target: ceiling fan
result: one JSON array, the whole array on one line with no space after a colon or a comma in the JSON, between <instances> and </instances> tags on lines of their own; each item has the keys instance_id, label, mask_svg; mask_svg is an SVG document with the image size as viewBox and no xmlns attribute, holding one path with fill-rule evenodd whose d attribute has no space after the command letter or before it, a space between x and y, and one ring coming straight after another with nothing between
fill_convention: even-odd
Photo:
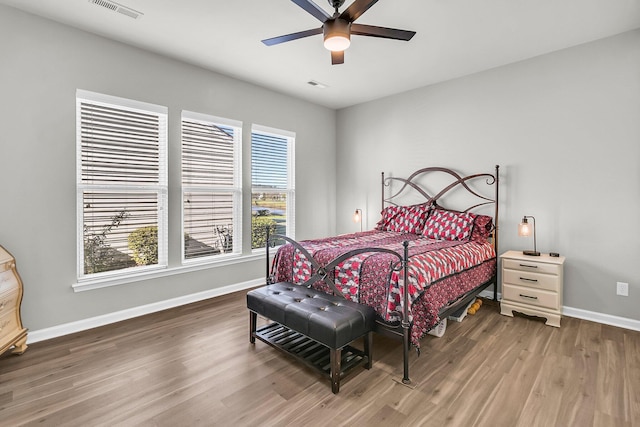
<instances>
[{"instance_id":1,"label":"ceiling fan","mask_svg":"<svg viewBox=\"0 0 640 427\"><path fill-rule=\"evenodd\" d=\"M411 31L359 24L353 22L358 18L379 0L355 0L347 9L340 13L339 8L344 4L345 0L327 0L334 9L333 17L311 0L291 0L296 4L322 22L322 26L318 28L289 34L262 40L265 45L270 46L318 34L324 34L324 47L331 51L332 65L344 63L344 50L350 46L350 38L352 34L356 35L409 41L416 33Z\"/></svg>"}]
</instances>

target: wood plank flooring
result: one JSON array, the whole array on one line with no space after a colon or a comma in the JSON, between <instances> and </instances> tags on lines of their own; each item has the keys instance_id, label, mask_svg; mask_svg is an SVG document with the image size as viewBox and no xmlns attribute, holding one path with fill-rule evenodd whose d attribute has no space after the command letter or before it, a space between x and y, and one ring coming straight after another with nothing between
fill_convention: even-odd
<instances>
[{"instance_id":1,"label":"wood plank flooring","mask_svg":"<svg viewBox=\"0 0 640 427\"><path fill-rule=\"evenodd\" d=\"M375 334L374 339L374 367L369 371L358 368L342 382L339 395L332 395L329 381L263 343L249 344L245 291L233 294L32 345L23 356L6 354L0 357L0 424L10 426L32 425L49 426L312 426L340 425L357 426L640 426L640 333L564 316L561 329L545 326L542 320L518 315L513 318L500 315L497 305L487 302L475 316L468 316L462 323L450 322L443 338L429 336L423 339L421 356L411 353L411 388L395 381L402 377L401 342Z\"/></svg>"}]
</instances>

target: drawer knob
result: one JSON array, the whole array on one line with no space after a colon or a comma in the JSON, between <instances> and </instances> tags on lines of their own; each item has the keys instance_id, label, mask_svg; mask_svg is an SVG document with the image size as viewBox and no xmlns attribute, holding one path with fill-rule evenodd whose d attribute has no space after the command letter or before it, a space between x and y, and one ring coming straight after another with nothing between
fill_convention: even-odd
<instances>
[{"instance_id":1,"label":"drawer knob","mask_svg":"<svg viewBox=\"0 0 640 427\"><path fill-rule=\"evenodd\" d=\"M539 268L537 267L539 266L535 265L519 264L520 267L533 268Z\"/></svg>"},{"instance_id":2,"label":"drawer knob","mask_svg":"<svg viewBox=\"0 0 640 427\"><path fill-rule=\"evenodd\" d=\"M538 282L538 280L536 279L532 279L528 278L520 277L520 280L531 282Z\"/></svg>"},{"instance_id":3,"label":"drawer knob","mask_svg":"<svg viewBox=\"0 0 640 427\"><path fill-rule=\"evenodd\" d=\"M536 300L539 298L536 296L530 296L522 294L519 294L520 297Z\"/></svg>"}]
</instances>

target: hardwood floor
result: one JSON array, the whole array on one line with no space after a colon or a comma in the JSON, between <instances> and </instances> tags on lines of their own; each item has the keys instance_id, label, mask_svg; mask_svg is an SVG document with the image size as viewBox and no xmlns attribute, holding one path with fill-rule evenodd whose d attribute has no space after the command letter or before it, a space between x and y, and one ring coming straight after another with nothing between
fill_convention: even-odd
<instances>
[{"instance_id":1,"label":"hardwood floor","mask_svg":"<svg viewBox=\"0 0 640 427\"><path fill-rule=\"evenodd\" d=\"M487 302L475 316L468 316L462 323L450 322L443 338L429 336L422 340L422 355L411 357L412 388L399 384L402 363L400 342L375 334L373 369L359 369L342 381L339 395L332 395L329 381L261 342L249 344L245 291L44 342L32 344L23 356L3 355L0 359L0 421L1 425L87 426L142 425L173 426L338 425L361 426L386 425L431 426L640 426L640 333L567 317L563 318L561 329L546 326L538 319L500 316L497 305Z\"/></svg>"}]
</instances>

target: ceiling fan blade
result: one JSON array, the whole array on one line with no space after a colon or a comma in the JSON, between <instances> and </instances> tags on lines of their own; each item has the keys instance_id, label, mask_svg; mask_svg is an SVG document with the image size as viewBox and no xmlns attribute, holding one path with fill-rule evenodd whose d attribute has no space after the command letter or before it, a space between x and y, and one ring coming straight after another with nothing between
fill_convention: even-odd
<instances>
[{"instance_id":1,"label":"ceiling fan blade","mask_svg":"<svg viewBox=\"0 0 640 427\"><path fill-rule=\"evenodd\" d=\"M289 34L275 37L263 40L262 41L265 45L270 46L286 42L303 38L314 35L321 34L323 31L321 27L316 29L308 30Z\"/></svg>"},{"instance_id":2,"label":"ceiling fan blade","mask_svg":"<svg viewBox=\"0 0 640 427\"><path fill-rule=\"evenodd\" d=\"M413 31L395 29L383 27L358 24L353 23L351 26L351 35L357 35L375 37L408 41L417 33Z\"/></svg>"},{"instance_id":3,"label":"ceiling fan blade","mask_svg":"<svg viewBox=\"0 0 640 427\"><path fill-rule=\"evenodd\" d=\"M323 23L331 17L327 12L311 0L291 0L296 4L315 17Z\"/></svg>"},{"instance_id":4,"label":"ceiling fan blade","mask_svg":"<svg viewBox=\"0 0 640 427\"><path fill-rule=\"evenodd\" d=\"M336 65L345 63L344 62L344 51L332 51L331 53L332 65Z\"/></svg>"},{"instance_id":5,"label":"ceiling fan blade","mask_svg":"<svg viewBox=\"0 0 640 427\"><path fill-rule=\"evenodd\" d=\"M356 0L345 10L344 10L340 16L340 19L343 19L352 22L356 20L359 17L379 0Z\"/></svg>"}]
</instances>

